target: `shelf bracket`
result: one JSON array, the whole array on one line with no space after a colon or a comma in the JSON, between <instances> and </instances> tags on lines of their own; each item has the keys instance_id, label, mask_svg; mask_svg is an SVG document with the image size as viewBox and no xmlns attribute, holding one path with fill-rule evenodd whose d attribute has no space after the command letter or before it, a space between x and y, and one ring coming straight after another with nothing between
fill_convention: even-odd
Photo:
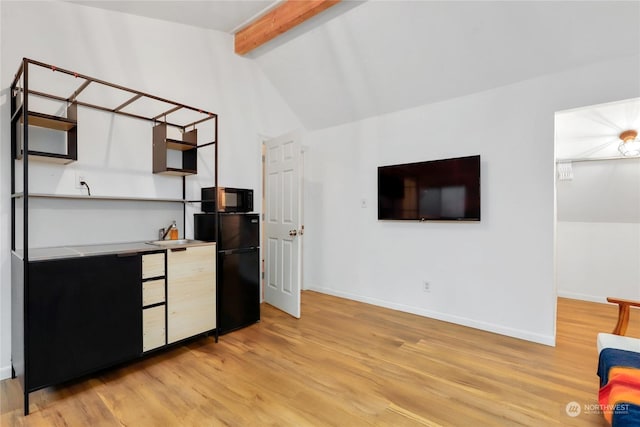
<instances>
[{"instance_id":1,"label":"shelf bracket","mask_svg":"<svg viewBox=\"0 0 640 427\"><path fill-rule=\"evenodd\" d=\"M137 94L114 109L113 112L117 112L121 110L123 108L141 98L142 96L141 94Z\"/></svg>"},{"instance_id":2,"label":"shelf bracket","mask_svg":"<svg viewBox=\"0 0 640 427\"><path fill-rule=\"evenodd\" d=\"M89 80L85 80L85 82L79 86L67 100L70 103L74 102L79 94L92 82Z\"/></svg>"},{"instance_id":3,"label":"shelf bracket","mask_svg":"<svg viewBox=\"0 0 640 427\"><path fill-rule=\"evenodd\" d=\"M164 117L165 122L166 120L166 116L182 108L182 106L177 106L173 108L158 115L154 117L153 116L153 120L160 119L158 118Z\"/></svg>"}]
</instances>

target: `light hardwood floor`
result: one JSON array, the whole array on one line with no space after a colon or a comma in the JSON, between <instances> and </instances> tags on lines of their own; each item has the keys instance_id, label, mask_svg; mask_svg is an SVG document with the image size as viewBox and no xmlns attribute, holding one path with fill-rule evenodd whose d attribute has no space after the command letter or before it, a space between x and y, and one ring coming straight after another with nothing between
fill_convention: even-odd
<instances>
[{"instance_id":1,"label":"light hardwood floor","mask_svg":"<svg viewBox=\"0 0 640 427\"><path fill-rule=\"evenodd\" d=\"M16 380L1 381L1 427L18 426L284 426L407 426L416 425L439 426L605 426L596 410L569 418L564 407L573 400L583 406L597 403L597 352L595 346L596 332L613 330L617 313L616 306L560 299L558 305L557 344L555 348L308 291L302 295L302 319L296 320L267 305L262 305L262 322L220 338L218 345L210 337L61 387L45 389L31 394L31 416L22 417L22 394ZM628 335L640 337L640 310L633 310Z\"/></svg>"}]
</instances>

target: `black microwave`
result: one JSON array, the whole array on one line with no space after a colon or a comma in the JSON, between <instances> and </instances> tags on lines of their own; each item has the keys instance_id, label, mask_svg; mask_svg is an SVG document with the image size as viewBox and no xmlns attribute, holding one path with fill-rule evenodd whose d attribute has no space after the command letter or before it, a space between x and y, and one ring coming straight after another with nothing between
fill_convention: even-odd
<instances>
[{"instance_id":1,"label":"black microwave","mask_svg":"<svg viewBox=\"0 0 640 427\"><path fill-rule=\"evenodd\" d=\"M216 202L218 212L253 212L253 189L247 189L224 187L206 187L201 189L202 212L216 212Z\"/></svg>"}]
</instances>

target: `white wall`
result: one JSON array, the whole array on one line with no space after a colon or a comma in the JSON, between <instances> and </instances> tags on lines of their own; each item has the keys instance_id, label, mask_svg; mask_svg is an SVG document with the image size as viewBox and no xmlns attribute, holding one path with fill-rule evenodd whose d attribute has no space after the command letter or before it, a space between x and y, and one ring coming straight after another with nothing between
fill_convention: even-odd
<instances>
[{"instance_id":1,"label":"white wall","mask_svg":"<svg viewBox=\"0 0 640 427\"><path fill-rule=\"evenodd\" d=\"M9 106L8 89L22 57L31 58L220 114L219 163L221 185L255 188L260 198L261 155L259 135L278 135L299 127L300 123L253 61L234 55L232 35L60 2L19 2L1 1L0 6L0 62L0 120L2 145L0 151L0 236L0 379L10 375L10 231ZM80 108L79 162L66 166L37 165L31 161L33 191L77 194L74 184L76 170L86 173L94 194L143 196L181 197L180 178L151 175L151 131L149 123L114 117ZM34 243L40 246L59 243L86 243L94 238L101 242L150 239L165 222L174 218L174 214L135 215L137 208L122 208L116 203L83 208L74 204L56 218L54 227L47 227L48 209L57 204L42 202L42 208L33 215L40 219ZM188 197L197 197L200 185L211 185L213 170L210 153L199 158L199 175L188 179ZM92 223L79 229L74 227L74 215L92 219Z\"/></svg>"},{"instance_id":2,"label":"white wall","mask_svg":"<svg viewBox=\"0 0 640 427\"><path fill-rule=\"evenodd\" d=\"M329 293L551 345L555 343L554 220L554 113L560 110L633 97L640 93L640 62L638 55L599 63L506 86L497 89L309 133L305 142L309 147L305 157L305 281L309 287ZM477 223L429 223L377 221L377 203L376 167L382 165L461 156L481 154L482 221ZM431 292L422 291L422 280L431 282ZM366 199L367 207L361 208L361 199Z\"/></svg>"},{"instance_id":3,"label":"white wall","mask_svg":"<svg viewBox=\"0 0 640 427\"><path fill-rule=\"evenodd\" d=\"M640 223L608 223L559 221L557 228L557 271L558 295L563 297L598 302L605 302L607 297L613 297L640 300Z\"/></svg>"},{"instance_id":4,"label":"white wall","mask_svg":"<svg viewBox=\"0 0 640 427\"><path fill-rule=\"evenodd\" d=\"M558 221L557 226L557 273L558 295L566 297L598 302L604 302L608 296L640 300L640 158L629 159L585 162L573 162L574 179L566 181L558 181L557 188Z\"/></svg>"}]
</instances>

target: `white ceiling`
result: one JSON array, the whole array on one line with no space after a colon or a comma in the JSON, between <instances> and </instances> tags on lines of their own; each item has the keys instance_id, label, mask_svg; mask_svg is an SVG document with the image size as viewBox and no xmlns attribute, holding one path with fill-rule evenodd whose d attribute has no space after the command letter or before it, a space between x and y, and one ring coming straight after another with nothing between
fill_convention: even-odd
<instances>
[{"instance_id":1,"label":"white ceiling","mask_svg":"<svg viewBox=\"0 0 640 427\"><path fill-rule=\"evenodd\" d=\"M308 129L316 129L353 121L376 115L441 101L612 58L640 53L640 2L590 1L468 1L369 1L259 56L256 60Z\"/></svg>"},{"instance_id":2,"label":"white ceiling","mask_svg":"<svg viewBox=\"0 0 640 427\"><path fill-rule=\"evenodd\" d=\"M282 0L183 0L179 1L163 0L158 1L144 0L131 1L111 0L67 0L68 2L99 8L173 22L230 33L253 18L260 15L274 6Z\"/></svg>"},{"instance_id":3,"label":"white ceiling","mask_svg":"<svg viewBox=\"0 0 640 427\"><path fill-rule=\"evenodd\" d=\"M372 0L365 2L345 1L248 55L256 61L307 129L318 129L417 106L441 101L609 59L638 54L640 50L640 1L396 1ZM252 17L277 3L273 1L78 1L74 2L229 32Z\"/></svg>"},{"instance_id":4,"label":"white ceiling","mask_svg":"<svg viewBox=\"0 0 640 427\"><path fill-rule=\"evenodd\" d=\"M598 159L620 157L618 147L620 143L619 134L624 131L632 129L640 131L640 98L626 100L557 113L555 123L556 156L558 160L567 159Z\"/></svg>"}]
</instances>

